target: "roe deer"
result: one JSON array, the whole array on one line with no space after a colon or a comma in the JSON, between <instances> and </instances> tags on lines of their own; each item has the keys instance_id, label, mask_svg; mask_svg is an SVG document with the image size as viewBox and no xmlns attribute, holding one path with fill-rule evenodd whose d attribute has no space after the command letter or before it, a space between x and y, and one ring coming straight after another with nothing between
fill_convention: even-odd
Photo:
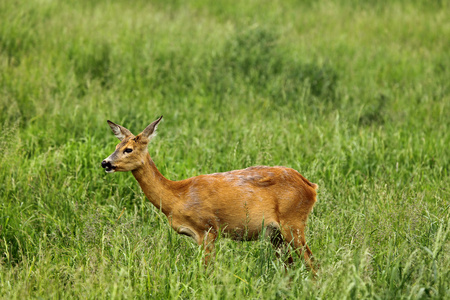
<instances>
[{"instance_id":1,"label":"roe deer","mask_svg":"<svg viewBox=\"0 0 450 300\"><path fill-rule=\"evenodd\" d=\"M111 173L117 171L131 171L146 196L152 204L167 216L172 227L176 232L189 236L205 249L205 263L206 265L219 231L223 231L224 235L236 240L253 240L263 231L268 235L276 248L286 244L291 244L300 256L302 251L307 264L315 274L312 264L312 252L306 243L304 231L308 216L316 201L317 184L312 183L293 169L279 166L275 167L257 166L244 169L198 176L179 181L172 181L165 178L156 167L148 152L148 144L155 135L157 127L161 120L162 116L135 136L127 129L108 120L108 124L120 142L113 153L101 163L106 172ZM289 263L293 257L289 255Z\"/></svg>"}]
</instances>

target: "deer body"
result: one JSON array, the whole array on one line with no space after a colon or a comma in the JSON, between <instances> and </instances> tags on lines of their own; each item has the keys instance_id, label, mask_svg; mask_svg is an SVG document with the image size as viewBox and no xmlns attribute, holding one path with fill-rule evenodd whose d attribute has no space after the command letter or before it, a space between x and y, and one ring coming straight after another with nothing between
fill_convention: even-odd
<instances>
[{"instance_id":1,"label":"deer body","mask_svg":"<svg viewBox=\"0 0 450 300\"><path fill-rule=\"evenodd\" d=\"M316 201L316 184L310 182L299 173L291 168L258 166L245 169L199 176L179 181L168 180L159 171L147 151L147 145L154 134L161 117L146 128L141 134L134 136L126 128L108 121L114 133L121 141L113 154L102 162L102 166L109 172L120 171L131 171L148 199L167 216L173 229L179 233L189 236L206 249L205 264L214 246L214 242L219 232L235 240L254 240L264 230L277 248L284 242L291 244L299 254L304 250L305 260L311 268L311 251L306 244L304 230L308 216Z\"/></svg>"}]
</instances>

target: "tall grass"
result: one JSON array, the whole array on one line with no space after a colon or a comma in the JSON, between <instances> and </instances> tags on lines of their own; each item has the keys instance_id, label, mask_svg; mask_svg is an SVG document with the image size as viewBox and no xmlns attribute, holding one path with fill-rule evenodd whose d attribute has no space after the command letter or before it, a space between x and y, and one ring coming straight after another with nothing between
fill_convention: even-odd
<instances>
[{"instance_id":1,"label":"tall grass","mask_svg":"<svg viewBox=\"0 0 450 300\"><path fill-rule=\"evenodd\" d=\"M249 298L319 298L328 299L357 298L449 298L450 258L449 228L450 92L450 26L446 1L320 1L189 1L18 1L0 1L0 132L0 297L6 299L41 298L186 298L208 299ZM166 117L148 150L162 173L173 180L256 165L282 165L292 167L320 186L319 200L308 222L307 241L321 267L317 279L313 279L299 258L287 271L266 239L251 243L237 243L223 239L217 244L215 262L206 269L202 266L202 252L193 242L171 230L165 217L147 202L131 174L106 175L98 164L113 151L116 141L105 122L108 118L137 133L161 114Z\"/></svg>"}]
</instances>

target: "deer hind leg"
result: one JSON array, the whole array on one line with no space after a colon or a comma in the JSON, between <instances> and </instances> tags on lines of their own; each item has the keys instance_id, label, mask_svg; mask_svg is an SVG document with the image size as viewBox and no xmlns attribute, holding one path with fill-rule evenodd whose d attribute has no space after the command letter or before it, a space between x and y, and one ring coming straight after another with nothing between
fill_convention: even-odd
<instances>
[{"instance_id":1,"label":"deer hind leg","mask_svg":"<svg viewBox=\"0 0 450 300\"><path fill-rule=\"evenodd\" d=\"M304 231L304 225L300 225L298 226L287 226L287 228L282 228L281 233L286 242L287 243L291 244L297 254L301 257L302 252L303 253L305 261L307 265L315 276L316 272L313 266L313 261L314 261L312 252L306 243Z\"/></svg>"},{"instance_id":2,"label":"deer hind leg","mask_svg":"<svg viewBox=\"0 0 450 300\"><path fill-rule=\"evenodd\" d=\"M289 247L285 247L287 246L280 231L278 227L277 229L270 233L270 240L272 244L276 251L276 255L279 259L281 256L281 252L282 250L287 249L288 254L288 258L283 262L287 265L289 265L293 264L293 258L291 253Z\"/></svg>"},{"instance_id":3,"label":"deer hind leg","mask_svg":"<svg viewBox=\"0 0 450 300\"><path fill-rule=\"evenodd\" d=\"M210 231L207 231L204 236L203 238L198 241L200 245L201 245L203 249L205 254L204 261L204 265L206 266L209 264L210 258L214 256L215 250L215 245L216 235Z\"/></svg>"}]
</instances>

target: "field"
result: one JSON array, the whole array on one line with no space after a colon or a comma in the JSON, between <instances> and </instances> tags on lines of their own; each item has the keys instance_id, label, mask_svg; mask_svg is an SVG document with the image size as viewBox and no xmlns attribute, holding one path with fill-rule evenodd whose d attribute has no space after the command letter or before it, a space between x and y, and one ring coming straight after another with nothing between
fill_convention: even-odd
<instances>
[{"instance_id":1,"label":"field","mask_svg":"<svg viewBox=\"0 0 450 300\"><path fill-rule=\"evenodd\" d=\"M54 298L121 299L450 299L450 22L448 1L221 1L100 1L0 0L0 299ZM162 174L172 180L259 165L281 165L293 168L320 186L317 203L307 223L307 241L321 267L315 279L299 257L287 271L268 240L240 243L221 238L216 245L216 257L208 268L202 266L202 250L188 238L174 233L164 215L151 205L130 173L106 174L99 163L113 152L117 141L105 121L109 119L138 133L159 116L165 116L148 150Z\"/></svg>"}]
</instances>

